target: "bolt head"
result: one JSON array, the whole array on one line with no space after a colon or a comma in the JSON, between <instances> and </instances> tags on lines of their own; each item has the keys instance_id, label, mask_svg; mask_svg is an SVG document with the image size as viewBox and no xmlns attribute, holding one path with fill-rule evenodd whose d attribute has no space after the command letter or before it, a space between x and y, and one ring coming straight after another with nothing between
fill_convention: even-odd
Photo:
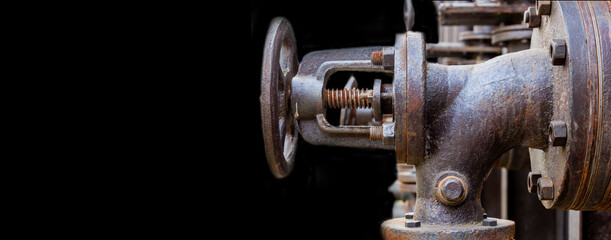
<instances>
[{"instance_id":1,"label":"bolt head","mask_svg":"<svg viewBox=\"0 0 611 240\"><path fill-rule=\"evenodd\" d=\"M444 181L444 183L442 187L442 193L444 196L444 198L448 200L453 202L457 201L461 198L464 193L464 190L461 182L457 179L449 179L451 180Z\"/></svg>"},{"instance_id":2,"label":"bolt head","mask_svg":"<svg viewBox=\"0 0 611 240\"><path fill-rule=\"evenodd\" d=\"M537 180L537 192L539 200L554 200L554 188L552 179L551 179L547 177L542 177Z\"/></svg>"},{"instance_id":3,"label":"bolt head","mask_svg":"<svg viewBox=\"0 0 611 240\"><path fill-rule=\"evenodd\" d=\"M549 141L552 145L553 146L565 146L567 142L567 127L565 122L563 121L553 121L550 123L549 130Z\"/></svg>"},{"instance_id":4,"label":"bolt head","mask_svg":"<svg viewBox=\"0 0 611 240\"><path fill-rule=\"evenodd\" d=\"M497 221L494 219L484 219L482 223L485 226L497 226Z\"/></svg>"},{"instance_id":5,"label":"bolt head","mask_svg":"<svg viewBox=\"0 0 611 240\"><path fill-rule=\"evenodd\" d=\"M527 182L527 188L529 193L533 193L536 191L537 185L537 181L540 177L541 179L541 174L537 173L529 172Z\"/></svg>"},{"instance_id":6,"label":"bolt head","mask_svg":"<svg viewBox=\"0 0 611 240\"><path fill-rule=\"evenodd\" d=\"M549 0L537 0L536 6L537 10L537 15L541 16L544 15L549 15L551 12L551 1Z\"/></svg>"},{"instance_id":7,"label":"bolt head","mask_svg":"<svg viewBox=\"0 0 611 240\"><path fill-rule=\"evenodd\" d=\"M566 44L564 40L560 39L552 39L551 43L550 44L550 52L552 60L552 64L555 65L564 65L566 57L566 52L567 52L566 48Z\"/></svg>"},{"instance_id":8,"label":"bolt head","mask_svg":"<svg viewBox=\"0 0 611 240\"><path fill-rule=\"evenodd\" d=\"M408 212L410 213L405 213L405 218L408 219L413 219L413 212Z\"/></svg>"},{"instance_id":9,"label":"bolt head","mask_svg":"<svg viewBox=\"0 0 611 240\"><path fill-rule=\"evenodd\" d=\"M486 219L487 219L487 213L483 213L483 218Z\"/></svg>"},{"instance_id":10,"label":"bolt head","mask_svg":"<svg viewBox=\"0 0 611 240\"><path fill-rule=\"evenodd\" d=\"M467 191L464 183L461 179L455 176L447 176L440 181L438 185L438 190L437 194L440 200L444 203L448 205L457 205L461 203L464 199Z\"/></svg>"},{"instance_id":11,"label":"bolt head","mask_svg":"<svg viewBox=\"0 0 611 240\"><path fill-rule=\"evenodd\" d=\"M537 11L535 7L529 7L526 11L524 15L524 22L527 23L529 28L535 28L540 26L540 20L541 20L540 16L537 15Z\"/></svg>"},{"instance_id":12,"label":"bolt head","mask_svg":"<svg viewBox=\"0 0 611 240\"><path fill-rule=\"evenodd\" d=\"M421 226L421 222L416 220L410 220L405 222L405 227L412 228L419 227Z\"/></svg>"}]
</instances>

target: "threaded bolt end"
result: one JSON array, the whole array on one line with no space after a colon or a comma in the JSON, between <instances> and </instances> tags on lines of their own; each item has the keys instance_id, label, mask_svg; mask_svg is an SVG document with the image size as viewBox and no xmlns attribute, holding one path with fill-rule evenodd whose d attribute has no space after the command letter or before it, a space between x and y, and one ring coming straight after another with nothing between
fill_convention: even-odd
<instances>
[{"instance_id":1,"label":"threaded bolt end","mask_svg":"<svg viewBox=\"0 0 611 240\"><path fill-rule=\"evenodd\" d=\"M375 51L377 52L373 52L371 56L371 60L372 64L377 65L383 65L383 52L381 51Z\"/></svg>"}]
</instances>

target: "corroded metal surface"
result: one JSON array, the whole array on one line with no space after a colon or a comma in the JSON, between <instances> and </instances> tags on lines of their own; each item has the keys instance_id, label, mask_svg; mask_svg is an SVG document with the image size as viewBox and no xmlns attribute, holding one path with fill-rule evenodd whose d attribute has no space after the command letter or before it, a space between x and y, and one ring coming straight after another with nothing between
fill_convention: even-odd
<instances>
[{"instance_id":1,"label":"corroded metal surface","mask_svg":"<svg viewBox=\"0 0 611 240\"><path fill-rule=\"evenodd\" d=\"M464 225L453 224L440 226L421 223L419 227L405 227L406 218L396 218L385 221L382 225L381 229L384 239L389 240L436 239L504 239L514 239L515 223L509 220L489 218L491 220L496 220L496 226L485 226L481 223L477 224L462 224Z\"/></svg>"},{"instance_id":2,"label":"corroded metal surface","mask_svg":"<svg viewBox=\"0 0 611 240\"><path fill-rule=\"evenodd\" d=\"M551 96L551 64L547 49L532 49L496 57L482 64L462 66L446 66L429 63L427 69L425 114L426 120L427 157L425 161L416 165L418 189L417 200L414 216L424 223L440 225L447 224L468 224L481 223L484 213L480 202L482 183L495 162L501 154L516 146L543 147L547 145L547 135L551 106L548 100ZM431 180L438 179L441 172L449 170L461 174L468 191L462 203L457 206L448 206L437 200L437 182Z\"/></svg>"},{"instance_id":3,"label":"corroded metal surface","mask_svg":"<svg viewBox=\"0 0 611 240\"><path fill-rule=\"evenodd\" d=\"M395 150L397 154L397 162L401 163L416 164L423 161L425 155L424 150L425 146L424 125L424 109L425 81L426 77L425 73L426 65L425 44L423 36L419 33L409 32L397 36L395 48L395 73L394 86L395 140Z\"/></svg>"},{"instance_id":4,"label":"corroded metal surface","mask_svg":"<svg viewBox=\"0 0 611 240\"><path fill-rule=\"evenodd\" d=\"M502 52L502 48L494 46L469 46L459 43L448 43L430 44L429 42L426 46L427 57L454 57L467 56L480 53L500 55Z\"/></svg>"},{"instance_id":5,"label":"corroded metal surface","mask_svg":"<svg viewBox=\"0 0 611 240\"><path fill-rule=\"evenodd\" d=\"M553 141L543 148L544 152L530 151L536 154L530 159L533 170L552 180L554 187L553 200L542 200L544 207L582 210L611 209L611 135L607 131L611 126L611 94L608 89L611 85L611 15L608 4L604 2L560 2L552 1L550 16L542 16L541 26L533 31L532 48L548 48L551 62L553 57L552 46L555 39L566 42L566 60L553 68L554 82L552 120L566 123L567 130L566 145L560 146Z\"/></svg>"},{"instance_id":6,"label":"corroded metal surface","mask_svg":"<svg viewBox=\"0 0 611 240\"><path fill-rule=\"evenodd\" d=\"M383 47L367 47L365 48L356 48L318 51L309 53L302 59L297 75L293 78L291 95L299 125L299 130L304 140L311 144L320 145L362 148L385 149L392 150L395 146L386 144L382 141L371 141L370 134L372 126L365 125L359 126L334 126L327 121L325 114L329 103L333 101L333 106L363 105L356 101L347 101L351 99L357 100L356 93L350 98L332 94L330 98L326 86L329 77L339 71L366 72L374 72L389 73L380 65L376 65L371 62L371 53L381 51ZM385 97L382 93L381 102L385 102ZM380 91L384 92L383 86Z\"/></svg>"},{"instance_id":7,"label":"corroded metal surface","mask_svg":"<svg viewBox=\"0 0 611 240\"><path fill-rule=\"evenodd\" d=\"M262 127L268 164L275 177L280 178L287 176L291 171L293 167L298 136L297 125L292 113L290 96L291 82L293 77L297 73L298 65L296 42L292 27L288 21L284 18L279 17L272 20L266 38L261 79L261 94L260 98L261 106Z\"/></svg>"}]
</instances>

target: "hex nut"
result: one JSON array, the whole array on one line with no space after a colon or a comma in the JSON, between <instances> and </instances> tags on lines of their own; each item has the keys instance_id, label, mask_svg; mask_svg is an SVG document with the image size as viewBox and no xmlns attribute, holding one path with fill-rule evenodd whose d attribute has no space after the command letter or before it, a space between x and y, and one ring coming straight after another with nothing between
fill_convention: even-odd
<instances>
[{"instance_id":1,"label":"hex nut","mask_svg":"<svg viewBox=\"0 0 611 240\"><path fill-rule=\"evenodd\" d=\"M526 10L523 15L523 23L529 23L530 15L530 14L529 10Z\"/></svg>"},{"instance_id":2,"label":"hex nut","mask_svg":"<svg viewBox=\"0 0 611 240\"><path fill-rule=\"evenodd\" d=\"M487 213L483 213L483 218L486 219L487 219Z\"/></svg>"},{"instance_id":3,"label":"hex nut","mask_svg":"<svg viewBox=\"0 0 611 240\"><path fill-rule=\"evenodd\" d=\"M382 124L382 140L384 145L394 145L395 135L395 128L394 130L395 125L394 122L386 122Z\"/></svg>"},{"instance_id":4,"label":"hex nut","mask_svg":"<svg viewBox=\"0 0 611 240\"><path fill-rule=\"evenodd\" d=\"M529 172L527 180L527 188L529 193L533 193L536 191L537 185L537 181L540 177L541 179L541 174L537 173Z\"/></svg>"},{"instance_id":5,"label":"hex nut","mask_svg":"<svg viewBox=\"0 0 611 240\"><path fill-rule=\"evenodd\" d=\"M551 43L550 44L550 52L552 60L552 65L564 65L566 57L566 51L567 53L566 45L565 41L561 39L552 39Z\"/></svg>"},{"instance_id":6,"label":"hex nut","mask_svg":"<svg viewBox=\"0 0 611 240\"><path fill-rule=\"evenodd\" d=\"M413 212L407 212L409 213L405 213L405 218L408 219L413 219Z\"/></svg>"},{"instance_id":7,"label":"hex nut","mask_svg":"<svg viewBox=\"0 0 611 240\"><path fill-rule=\"evenodd\" d=\"M540 26L540 20L541 20L540 16L537 15L537 11L535 7L529 7L524 13L524 20L523 18L524 23L527 23L529 28L535 28Z\"/></svg>"},{"instance_id":8,"label":"hex nut","mask_svg":"<svg viewBox=\"0 0 611 240\"><path fill-rule=\"evenodd\" d=\"M485 226L497 226L497 221L494 219L484 219L482 223Z\"/></svg>"},{"instance_id":9,"label":"hex nut","mask_svg":"<svg viewBox=\"0 0 611 240\"><path fill-rule=\"evenodd\" d=\"M394 70L394 64L395 52L394 47L384 47L382 53L383 51L382 62L383 68L386 70Z\"/></svg>"},{"instance_id":10,"label":"hex nut","mask_svg":"<svg viewBox=\"0 0 611 240\"><path fill-rule=\"evenodd\" d=\"M405 227L412 228L419 227L421 226L421 222L416 220L409 220L405 222Z\"/></svg>"},{"instance_id":11,"label":"hex nut","mask_svg":"<svg viewBox=\"0 0 611 240\"><path fill-rule=\"evenodd\" d=\"M547 177L542 177L537 180L537 192L539 200L554 200L554 188L552 179L551 179Z\"/></svg>"},{"instance_id":12,"label":"hex nut","mask_svg":"<svg viewBox=\"0 0 611 240\"><path fill-rule=\"evenodd\" d=\"M550 15L551 11L551 1L549 0L537 0L536 7L537 11L537 15L541 16L544 15Z\"/></svg>"},{"instance_id":13,"label":"hex nut","mask_svg":"<svg viewBox=\"0 0 611 240\"><path fill-rule=\"evenodd\" d=\"M551 121L549 127L549 141L552 145L553 146L565 146L567 142L567 127L565 122L563 121Z\"/></svg>"}]
</instances>

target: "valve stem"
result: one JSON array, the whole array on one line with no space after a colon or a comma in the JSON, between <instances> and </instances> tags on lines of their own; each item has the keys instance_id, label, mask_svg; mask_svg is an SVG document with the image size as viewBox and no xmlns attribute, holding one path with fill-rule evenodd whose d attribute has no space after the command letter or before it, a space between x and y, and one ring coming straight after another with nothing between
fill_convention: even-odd
<instances>
[{"instance_id":1,"label":"valve stem","mask_svg":"<svg viewBox=\"0 0 611 240\"><path fill-rule=\"evenodd\" d=\"M358 108L371 108L373 104L373 100L374 94L373 90L367 89L359 89L353 88L351 89L337 89L325 90L324 95L326 102L327 107L332 108L347 108L351 109Z\"/></svg>"}]
</instances>

